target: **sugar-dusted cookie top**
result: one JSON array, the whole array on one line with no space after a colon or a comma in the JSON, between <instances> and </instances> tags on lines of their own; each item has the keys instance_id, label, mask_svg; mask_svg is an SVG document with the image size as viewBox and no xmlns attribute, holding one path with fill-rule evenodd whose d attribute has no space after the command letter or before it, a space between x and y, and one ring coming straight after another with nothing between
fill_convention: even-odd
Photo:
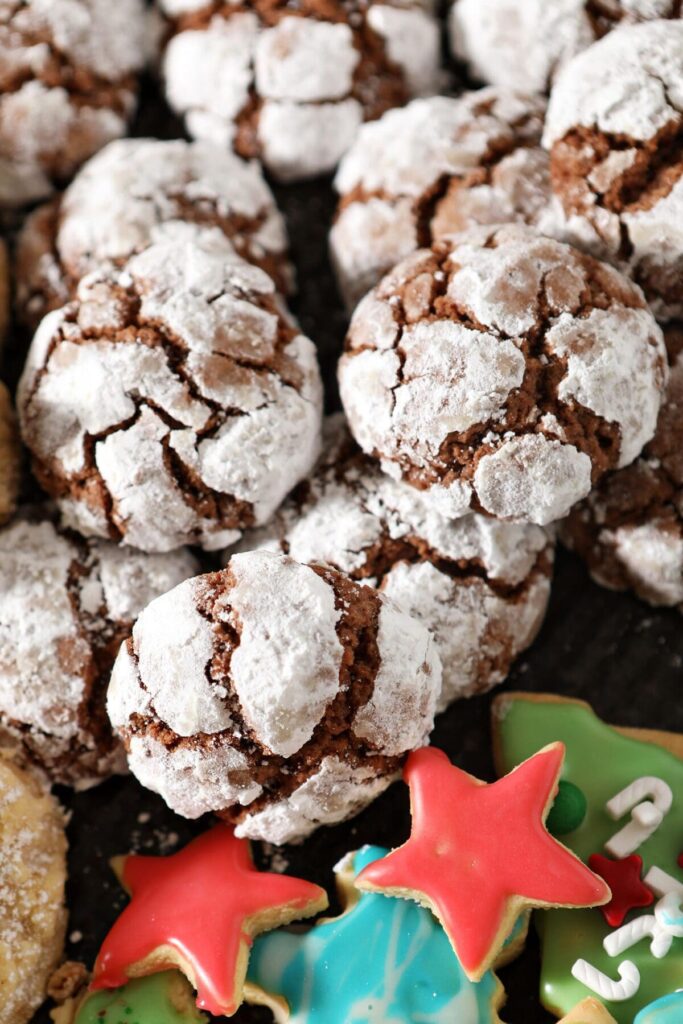
<instances>
[{"instance_id":1,"label":"sugar-dusted cookie top","mask_svg":"<svg viewBox=\"0 0 683 1024\"><path fill-rule=\"evenodd\" d=\"M145 63L148 46L147 14L142 0L57 0L1 0L0 5L0 206L19 206L48 196L55 184L64 183L86 159L111 140L122 135L135 106L136 76Z\"/></svg>"},{"instance_id":2,"label":"sugar-dusted cookie top","mask_svg":"<svg viewBox=\"0 0 683 1024\"><path fill-rule=\"evenodd\" d=\"M340 417L331 417L327 425L328 442L314 474L301 484L266 527L246 534L241 545L285 552L300 561L324 564L348 574L354 580L374 585L431 630L443 665L443 685L438 707L442 710L453 700L484 691L504 679L515 656L532 642L541 623L549 598L554 549L553 539L539 526L507 523L472 512L455 520L447 518L416 489L381 472L380 466L357 449Z\"/></svg>"},{"instance_id":3,"label":"sugar-dusted cookie top","mask_svg":"<svg viewBox=\"0 0 683 1024\"><path fill-rule=\"evenodd\" d=\"M64 890L66 879L66 846L64 814L40 776L20 769L10 758L7 751L0 749L0 984L3 1024L27 1024L45 999L48 981L62 953L67 918L64 903Z\"/></svg>"},{"instance_id":4,"label":"sugar-dusted cookie top","mask_svg":"<svg viewBox=\"0 0 683 1024\"><path fill-rule=\"evenodd\" d=\"M192 818L211 810L237 823L237 834L279 843L306 836L318 826L349 818L376 797L394 778L405 752L427 740L441 683L441 666L428 631L387 599L328 568L302 565L290 558L267 552L249 552L233 556L223 571L189 580L146 608L118 657L108 695L108 714L127 747L130 767L143 784L161 793L173 810Z\"/></svg>"},{"instance_id":5,"label":"sugar-dusted cookie top","mask_svg":"<svg viewBox=\"0 0 683 1024\"><path fill-rule=\"evenodd\" d=\"M321 383L314 344L296 329L275 292L274 282L260 269L242 260L220 230L172 221L153 230L151 244L121 267L98 270L81 281L75 301L45 317L34 339L20 386L18 401L23 436L34 457L34 468L45 489L56 498L68 522L85 535L108 537L150 551L166 551L191 542L213 549L234 541L244 527L266 521L290 489L308 472L318 453L321 407Z\"/></svg>"},{"instance_id":6,"label":"sugar-dusted cookie top","mask_svg":"<svg viewBox=\"0 0 683 1024\"><path fill-rule=\"evenodd\" d=\"M125 768L125 759L111 732L104 708L104 695L115 653L139 612L153 599L193 574L198 566L185 550L163 555L148 555L101 541L86 541L58 528L50 519L21 517L0 531L0 651L0 741L15 746L28 760L41 764L56 781L83 787Z\"/></svg>"},{"instance_id":7,"label":"sugar-dusted cookie top","mask_svg":"<svg viewBox=\"0 0 683 1024\"><path fill-rule=\"evenodd\" d=\"M420 488L449 517L461 515L472 507L498 517L544 524L563 516L607 470L632 463L653 434L666 379L666 356L662 335L640 289L614 269L562 243L541 236L521 225L475 229L416 252L396 267L356 308L339 366L340 392L351 430L362 449L381 460L384 470Z\"/></svg>"},{"instance_id":8,"label":"sugar-dusted cookie top","mask_svg":"<svg viewBox=\"0 0 683 1024\"><path fill-rule=\"evenodd\" d=\"M438 27L429 0L372 0L368 3L308 0L298 5L260 2L244 5L222 2L188 3L165 0L160 5L171 20L171 35L165 50L163 65L167 97L173 109L184 115L189 132L195 137L209 139L233 147L241 156L259 156L272 174L282 180L296 180L331 171L353 139L361 123L405 102L412 96L436 91L440 44Z\"/></svg>"},{"instance_id":9,"label":"sugar-dusted cookie top","mask_svg":"<svg viewBox=\"0 0 683 1024\"><path fill-rule=\"evenodd\" d=\"M243 161L221 148L208 143L189 143L183 140L126 139L113 142L84 166L64 194L30 214L19 236L17 248L17 301L20 314L34 328L44 314L71 299L81 278L109 262L119 265L149 244L151 233L156 226L174 219L220 228L240 256L268 271L283 292L287 290L292 275L286 257L286 229L271 192L257 164Z\"/></svg>"},{"instance_id":10,"label":"sugar-dusted cookie top","mask_svg":"<svg viewBox=\"0 0 683 1024\"><path fill-rule=\"evenodd\" d=\"M656 314L662 319L678 318L683 312L682 266L683 258L683 165L679 140L683 131L683 21L656 21L647 24L621 27L576 57L559 76L551 95L543 141L551 151L553 186L564 208L568 237L583 247L624 267L644 290Z\"/></svg>"},{"instance_id":11,"label":"sugar-dusted cookie top","mask_svg":"<svg viewBox=\"0 0 683 1024\"><path fill-rule=\"evenodd\" d=\"M551 199L549 160L540 143L546 102L541 98L505 89L487 88L454 98L442 96L415 100L404 108L387 112L377 121L364 125L339 167L334 183L341 199L330 237L331 253L341 288L349 306L354 305L393 265L419 247L477 224L519 221L536 226L546 234L558 230L561 217Z\"/></svg>"}]
</instances>

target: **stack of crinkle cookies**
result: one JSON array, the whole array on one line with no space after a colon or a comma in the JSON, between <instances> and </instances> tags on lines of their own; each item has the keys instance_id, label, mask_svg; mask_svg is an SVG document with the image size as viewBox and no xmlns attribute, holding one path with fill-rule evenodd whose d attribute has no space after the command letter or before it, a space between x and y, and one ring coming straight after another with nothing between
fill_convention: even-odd
<instances>
[{"instance_id":1,"label":"stack of crinkle cookies","mask_svg":"<svg viewBox=\"0 0 683 1024\"><path fill-rule=\"evenodd\" d=\"M27 1024L50 993L56 1024L196 1024L217 1017L312 1024L499 1024L505 995L495 972L522 951L534 907L543 944L541 988L522 1024L546 1021L541 1004L567 1024L681 1024L683 1013L683 737L608 725L584 703L548 694L507 693L492 702L496 782L467 774L467 751L428 746L433 728L461 714L458 702L499 685L539 631L549 602L556 540L578 553L597 582L657 605L683 606L683 24L680 0L454 0L446 23L428 0L25 0L0 0L0 314L7 384L0 394L0 1024ZM312 235L331 190L299 183L333 173L337 199L328 245L349 328L335 358L343 415L324 396L315 321L300 298L280 202L305 204ZM97 831L75 794L104 781L101 808L128 806L117 874L131 901L104 916L95 963L64 959L67 820L81 836L70 873L75 892L97 857ZM276 849L357 815L402 775L410 791L411 833L377 804L364 816L379 845L354 846L354 827L336 831L349 851L335 869L342 913L288 929L328 907L326 889L286 873L287 857ZM159 795L167 822L201 818L188 845L167 857L128 853L150 815L137 815L143 787ZM325 829L303 845L307 876L320 880ZM471 749L490 748L487 734L470 736Z\"/></svg>"}]
</instances>

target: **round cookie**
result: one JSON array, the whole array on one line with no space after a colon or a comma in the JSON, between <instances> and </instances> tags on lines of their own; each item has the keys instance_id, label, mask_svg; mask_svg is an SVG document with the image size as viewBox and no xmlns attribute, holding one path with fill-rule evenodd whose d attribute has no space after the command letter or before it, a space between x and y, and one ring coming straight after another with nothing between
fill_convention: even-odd
<instances>
[{"instance_id":1,"label":"round cookie","mask_svg":"<svg viewBox=\"0 0 683 1024\"><path fill-rule=\"evenodd\" d=\"M282 181L300 180L331 171L354 138L360 124L406 102L411 96L433 92L438 84L440 37L430 0L374 0L356 2L305 0L297 5L256 3L250 5L191 0L161 0L161 7L170 18L172 27L163 62L167 99L176 112L184 115L189 134L233 147L241 157L259 156L273 176Z\"/></svg>"},{"instance_id":2,"label":"round cookie","mask_svg":"<svg viewBox=\"0 0 683 1024\"><path fill-rule=\"evenodd\" d=\"M507 88L546 92L558 74L575 55L619 24L665 18L680 18L682 9L676 0L540 0L455 0L451 8L449 25L451 49L455 56L466 64L472 77L477 80Z\"/></svg>"},{"instance_id":3,"label":"round cookie","mask_svg":"<svg viewBox=\"0 0 683 1024\"><path fill-rule=\"evenodd\" d=\"M0 0L0 206L17 207L44 198L59 184L68 180L83 162L108 142L124 134L135 106L137 87L136 76L146 61L148 45L148 17L142 0L12 0Z\"/></svg>"},{"instance_id":4,"label":"round cookie","mask_svg":"<svg viewBox=\"0 0 683 1024\"><path fill-rule=\"evenodd\" d=\"M553 234L556 226L553 214L548 154L539 146L545 111L545 100L506 90L489 88L454 98L442 96L415 100L404 108L387 112L377 121L364 125L339 167L334 184L341 197L330 239L331 253L340 287L348 306L353 306L397 262L416 249L474 225L521 221L537 227L542 233Z\"/></svg>"},{"instance_id":5,"label":"round cookie","mask_svg":"<svg viewBox=\"0 0 683 1024\"><path fill-rule=\"evenodd\" d=\"M502 518L546 524L565 515L608 470L630 464L653 434L666 379L666 355L661 332L639 289L617 271L567 245L541 236L521 225L477 229L418 251L400 264L357 306L338 369L341 395L352 432L364 451L380 459L384 470L422 490L445 516L457 517L471 508Z\"/></svg>"},{"instance_id":6,"label":"round cookie","mask_svg":"<svg viewBox=\"0 0 683 1024\"><path fill-rule=\"evenodd\" d=\"M349 575L354 580L375 586L431 631L443 668L443 682L437 710L442 710L457 699L484 692L505 678L515 657L534 640L543 619L549 598L555 541L541 527L506 523L474 513L452 520L444 518L418 491L382 473L378 465L358 450L340 421L335 418L329 423L330 442L313 476L298 487L267 527L246 536L242 544L287 553L299 561L324 564Z\"/></svg>"},{"instance_id":7,"label":"round cookie","mask_svg":"<svg viewBox=\"0 0 683 1024\"><path fill-rule=\"evenodd\" d=\"M309 471L318 453L321 407L321 386L315 347L296 329L276 295L272 279L240 258L221 231L172 221L152 230L151 245L119 268L106 268L81 280L75 301L45 317L35 336L19 389L18 405L24 440L33 454L34 471L45 490L57 499L67 523L86 535L106 537L149 551L168 551L189 542L211 549L235 542L243 528L266 521L292 487Z\"/></svg>"},{"instance_id":8,"label":"round cookie","mask_svg":"<svg viewBox=\"0 0 683 1024\"><path fill-rule=\"evenodd\" d=\"M127 748L130 768L144 786L159 792L174 811L193 819L211 810L234 823L238 835L278 843L304 838L320 825L338 822L358 813L396 778L405 753L427 741L441 684L441 663L426 629L377 592L322 566L304 566L285 556L262 551L233 555L224 571L191 579L148 606L138 619L114 666L108 696L108 715Z\"/></svg>"},{"instance_id":9,"label":"round cookie","mask_svg":"<svg viewBox=\"0 0 683 1024\"><path fill-rule=\"evenodd\" d=\"M104 694L116 652L137 614L150 601L197 571L197 564L187 551L151 556L99 541L85 541L58 528L51 520L20 517L0 533L0 652L0 743L16 748L26 760L40 764L55 781L83 788L125 768L125 757L113 736L104 710Z\"/></svg>"},{"instance_id":10,"label":"round cookie","mask_svg":"<svg viewBox=\"0 0 683 1024\"><path fill-rule=\"evenodd\" d=\"M621 27L574 59L558 79L552 91L543 142L551 151L552 185L563 206L566 219L565 234L570 241L620 265L640 284L657 316L663 320L683 315L683 159L679 140L683 131L683 21L657 21L647 24Z\"/></svg>"},{"instance_id":11,"label":"round cookie","mask_svg":"<svg viewBox=\"0 0 683 1024\"><path fill-rule=\"evenodd\" d=\"M64 890L66 878L66 844L64 814L38 775L22 770L12 762L6 751L0 750L0 984L3 1024L27 1024L45 998L48 981L62 953L67 918L64 903Z\"/></svg>"},{"instance_id":12,"label":"round cookie","mask_svg":"<svg viewBox=\"0 0 683 1024\"><path fill-rule=\"evenodd\" d=\"M257 164L248 163L209 143L191 143L181 140L126 139L113 142L84 166L64 194L30 214L18 238L16 265L18 311L24 321L35 328L44 314L73 298L79 280L109 261L119 266L148 243L154 227L174 219L220 228L241 256L265 269L284 293L291 283L291 270L286 257L287 238L283 218Z\"/></svg>"},{"instance_id":13,"label":"round cookie","mask_svg":"<svg viewBox=\"0 0 683 1024\"><path fill-rule=\"evenodd\" d=\"M585 501L576 507L562 526L562 539L584 559L596 581L613 589L633 589L641 598L655 605L683 605L683 327L665 331L670 360L670 378L655 435L633 465L605 477Z\"/></svg>"},{"instance_id":14,"label":"round cookie","mask_svg":"<svg viewBox=\"0 0 683 1024\"><path fill-rule=\"evenodd\" d=\"M0 526L10 519L15 509L20 483L21 453L17 423L10 395L5 385L0 381Z\"/></svg>"}]
</instances>

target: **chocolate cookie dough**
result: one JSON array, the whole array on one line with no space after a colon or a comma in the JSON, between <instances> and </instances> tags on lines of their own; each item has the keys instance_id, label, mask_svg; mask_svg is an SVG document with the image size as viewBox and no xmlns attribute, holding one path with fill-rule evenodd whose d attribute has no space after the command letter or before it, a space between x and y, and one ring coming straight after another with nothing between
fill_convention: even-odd
<instances>
[{"instance_id":1,"label":"chocolate cookie dough","mask_svg":"<svg viewBox=\"0 0 683 1024\"><path fill-rule=\"evenodd\" d=\"M478 229L418 251L396 267L356 308L339 367L340 392L352 432L363 450L380 460L386 472L419 488L445 516L456 518L472 508L502 518L546 524L563 516L608 470L630 464L653 435L666 380L666 355L662 335L640 289L616 270L562 243L538 235L522 225Z\"/></svg>"},{"instance_id":2,"label":"chocolate cookie dough","mask_svg":"<svg viewBox=\"0 0 683 1024\"><path fill-rule=\"evenodd\" d=\"M33 341L19 390L18 404L24 440L32 452L34 471L45 490L57 500L67 523L85 535L105 537L149 551L168 551L189 542L213 550L234 542L245 527L265 523L292 487L309 472L318 454L322 396L315 347L292 325L267 274L239 258L221 230L171 221L151 231L151 244L121 267L98 271L81 280L75 301L45 317Z\"/></svg>"},{"instance_id":3,"label":"chocolate cookie dough","mask_svg":"<svg viewBox=\"0 0 683 1024\"><path fill-rule=\"evenodd\" d=\"M575 508L562 527L563 540L585 560L593 577L603 585L617 590L632 589L643 599L655 605L683 606L683 327L678 326L667 329L666 336L671 366L668 389L660 414L656 434L638 459L629 467L607 476L583 503Z\"/></svg>"},{"instance_id":4,"label":"chocolate cookie dough","mask_svg":"<svg viewBox=\"0 0 683 1024\"><path fill-rule=\"evenodd\" d=\"M150 556L104 542L81 540L44 516L20 516L0 533L0 702L0 745L14 747L24 758L43 767L55 781L83 788L125 768L125 759L111 732L104 708L104 696L115 654L137 615L147 603L197 571L196 561L184 550L171 554Z\"/></svg>"},{"instance_id":5,"label":"chocolate cookie dough","mask_svg":"<svg viewBox=\"0 0 683 1024\"><path fill-rule=\"evenodd\" d=\"M172 809L192 819L210 810L235 823L237 835L279 843L305 837L320 825L342 821L366 807L396 776L406 752L427 742L441 685L441 666L428 631L372 588L359 585L330 568L302 565L287 557L262 551L233 555L224 570L187 581L153 603L140 616L115 665L108 694L108 715L127 747L130 768L144 785L160 793Z\"/></svg>"},{"instance_id":6,"label":"chocolate cookie dough","mask_svg":"<svg viewBox=\"0 0 683 1024\"><path fill-rule=\"evenodd\" d=\"M624 268L642 286L657 316L663 320L683 316L683 21L651 23L620 28L575 58L566 68L552 90L543 141L551 151L553 187L565 210L567 239Z\"/></svg>"},{"instance_id":7,"label":"chocolate cookie dough","mask_svg":"<svg viewBox=\"0 0 683 1024\"><path fill-rule=\"evenodd\" d=\"M0 0L0 208L21 206L48 196L56 185L66 183L80 165L105 144L123 134L136 104L137 75L146 61L148 46L148 24L144 0Z\"/></svg>"},{"instance_id":8,"label":"chocolate cookie dough","mask_svg":"<svg viewBox=\"0 0 683 1024\"><path fill-rule=\"evenodd\" d=\"M360 123L377 117L391 107L402 105L412 96L435 91L438 81L440 34L429 0L366 0L347 3L342 0L304 0L296 5L262 0L249 4L203 0L161 0L161 6L171 21L171 36L165 51L163 65L168 102L185 119L190 135L233 147L242 157L259 156L273 176L287 182L330 172L353 140Z\"/></svg>"},{"instance_id":9,"label":"chocolate cookie dough","mask_svg":"<svg viewBox=\"0 0 683 1024\"><path fill-rule=\"evenodd\" d=\"M82 169L64 194L39 208L28 217L18 239L16 265L18 311L23 320L35 329L42 316L73 298L79 279L108 262L120 266L132 255L149 244L152 228L174 219L220 228L240 256L268 271L281 291L288 291L293 276L286 256L287 240L283 218L257 164L249 163L210 143L188 143L182 140L127 139L111 143Z\"/></svg>"},{"instance_id":10,"label":"chocolate cookie dough","mask_svg":"<svg viewBox=\"0 0 683 1024\"><path fill-rule=\"evenodd\" d=\"M0 381L0 525L4 524L11 516L15 507L20 484L21 453L18 427L10 395L5 385Z\"/></svg>"},{"instance_id":11,"label":"chocolate cookie dough","mask_svg":"<svg viewBox=\"0 0 683 1024\"><path fill-rule=\"evenodd\" d=\"M450 15L450 36L452 53L465 64L474 79L508 88L546 92L558 74L573 57L616 26L641 21L681 17L681 0L521 0L454 0Z\"/></svg>"},{"instance_id":12,"label":"chocolate cookie dough","mask_svg":"<svg viewBox=\"0 0 683 1024\"><path fill-rule=\"evenodd\" d=\"M328 443L314 475L298 487L267 527L244 536L244 545L287 553L299 561L328 565L356 580L376 587L430 629L443 666L443 685L437 708L442 711L454 700L484 692L505 678L515 657L533 641L543 620L549 596L555 542L540 526L505 523L474 513L452 520L444 519L420 492L382 473L378 465L357 449L339 416L327 423Z\"/></svg>"},{"instance_id":13,"label":"chocolate cookie dough","mask_svg":"<svg viewBox=\"0 0 683 1024\"><path fill-rule=\"evenodd\" d=\"M330 237L331 254L342 294L350 308L399 261L417 248L474 225L521 221L552 235L555 229L548 154L540 147L546 101L507 90L488 88L456 98L436 97L415 100L404 108L387 112L377 121L364 125L341 163L334 182L341 199Z\"/></svg>"}]
</instances>

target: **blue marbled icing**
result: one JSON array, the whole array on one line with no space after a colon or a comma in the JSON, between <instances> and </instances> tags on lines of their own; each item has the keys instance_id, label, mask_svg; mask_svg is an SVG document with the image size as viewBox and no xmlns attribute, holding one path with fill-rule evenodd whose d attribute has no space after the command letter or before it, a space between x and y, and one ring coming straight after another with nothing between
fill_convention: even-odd
<instances>
[{"instance_id":1,"label":"blue marbled icing","mask_svg":"<svg viewBox=\"0 0 683 1024\"><path fill-rule=\"evenodd\" d=\"M634 1024L683 1024L683 990L666 996L660 999L641 1010L634 1019Z\"/></svg>"},{"instance_id":2,"label":"blue marbled icing","mask_svg":"<svg viewBox=\"0 0 683 1024\"><path fill-rule=\"evenodd\" d=\"M502 990L496 977L490 972L476 985L467 979L441 926L429 911L412 902L376 894L361 894L357 903L338 918L321 922L303 935L279 930L259 937L253 945L247 980L267 994L284 998L289 1006L291 1024L473 1024L490 1024L499 1020L496 1010ZM353 869L357 875L366 865L386 855L387 851L378 847L365 847L354 856Z\"/></svg>"}]
</instances>

